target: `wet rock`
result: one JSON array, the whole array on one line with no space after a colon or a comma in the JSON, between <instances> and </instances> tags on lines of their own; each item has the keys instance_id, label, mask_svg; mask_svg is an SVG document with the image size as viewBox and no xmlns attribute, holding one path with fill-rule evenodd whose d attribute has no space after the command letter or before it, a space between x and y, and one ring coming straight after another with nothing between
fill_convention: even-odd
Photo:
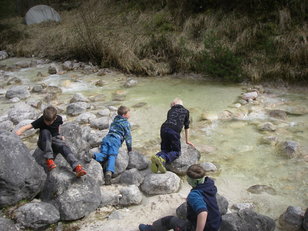
<instances>
[{"instance_id":1,"label":"wet rock","mask_svg":"<svg viewBox=\"0 0 308 231\"><path fill-rule=\"evenodd\" d=\"M1 52L0 50L0 60L3 60L8 58L8 53L6 51L2 50Z\"/></svg>"},{"instance_id":2,"label":"wet rock","mask_svg":"<svg viewBox=\"0 0 308 231\"><path fill-rule=\"evenodd\" d=\"M238 204L233 204L231 208L235 210L240 211L246 209L253 209L254 207L253 203L236 203Z\"/></svg>"},{"instance_id":3,"label":"wet rock","mask_svg":"<svg viewBox=\"0 0 308 231\"><path fill-rule=\"evenodd\" d=\"M99 71L98 69L97 76L102 76L106 75L106 70L104 69L100 69Z\"/></svg>"},{"instance_id":4,"label":"wet rock","mask_svg":"<svg viewBox=\"0 0 308 231\"><path fill-rule=\"evenodd\" d=\"M276 195L276 190L273 188L269 186L265 185L254 185L250 187L246 190L249 192L255 194L260 194L264 192L265 192L272 195Z\"/></svg>"},{"instance_id":5,"label":"wet rock","mask_svg":"<svg viewBox=\"0 0 308 231\"><path fill-rule=\"evenodd\" d=\"M84 102L78 102L74 103L71 103L67 106L66 111L67 114L73 116L79 115L85 112L86 112L87 109L91 107L90 106L88 103Z\"/></svg>"},{"instance_id":6,"label":"wet rock","mask_svg":"<svg viewBox=\"0 0 308 231\"><path fill-rule=\"evenodd\" d=\"M0 230L7 231L18 231L21 229L17 228L17 227L12 220L1 217L0 218Z\"/></svg>"},{"instance_id":7,"label":"wet rock","mask_svg":"<svg viewBox=\"0 0 308 231\"><path fill-rule=\"evenodd\" d=\"M179 190L180 184L180 178L175 174L171 172L168 171L164 174L150 174L146 176L142 184L141 185L141 190L145 193L149 195L153 195L166 194L176 192Z\"/></svg>"},{"instance_id":8,"label":"wet rock","mask_svg":"<svg viewBox=\"0 0 308 231\"><path fill-rule=\"evenodd\" d=\"M7 85L14 85L21 84L22 83L21 79L20 79L16 77L13 77L8 80Z\"/></svg>"},{"instance_id":9,"label":"wet rock","mask_svg":"<svg viewBox=\"0 0 308 231\"><path fill-rule=\"evenodd\" d=\"M43 108L42 107L42 103L43 104L41 100L37 99L28 99L26 103L34 108L39 109Z\"/></svg>"},{"instance_id":10,"label":"wet rock","mask_svg":"<svg viewBox=\"0 0 308 231\"><path fill-rule=\"evenodd\" d=\"M205 171L209 172L213 172L217 171L217 168L213 163L209 162L205 162L200 164L204 169Z\"/></svg>"},{"instance_id":11,"label":"wet rock","mask_svg":"<svg viewBox=\"0 0 308 231\"><path fill-rule=\"evenodd\" d=\"M17 97L21 99L25 99L29 97L30 97L30 93L29 88L28 86L13 86L9 88L6 93L5 97L9 99L11 99L15 97Z\"/></svg>"},{"instance_id":12,"label":"wet rock","mask_svg":"<svg viewBox=\"0 0 308 231\"><path fill-rule=\"evenodd\" d=\"M129 78L124 85L124 87L128 88L136 86L138 83L138 81L133 79Z\"/></svg>"},{"instance_id":13,"label":"wet rock","mask_svg":"<svg viewBox=\"0 0 308 231\"><path fill-rule=\"evenodd\" d=\"M120 189L121 197L119 201L119 204L124 206L131 205L137 205L141 203L143 198L142 194L139 189L136 185L131 185L127 187L122 187L124 188Z\"/></svg>"},{"instance_id":14,"label":"wet rock","mask_svg":"<svg viewBox=\"0 0 308 231\"><path fill-rule=\"evenodd\" d=\"M40 72L39 72L35 75L38 77L44 77L44 75Z\"/></svg>"},{"instance_id":15,"label":"wet rock","mask_svg":"<svg viewBox=\"0 0 308 231\"><path fill-rule=\"evenodd\" d=\"M19 68L27 68L31 67L31 61L24 60L26 61L20 61L15 64L16 67Z\"/></svg>"},{"instance_id":16,"label":"wet rock","mask_svg":"<svg viewBox=\"0 0 308 231\"><path fill-rule=\"evenodd\" d=\"M44 101L48 104L53 104L51 102L55 101L56 99L57 101L57 94L55 93L46 93L48 94L44 97Z\"/></svg>"},{"instance_id":17,"label":"wet rock","mask_svg":"<svg viewBox=\"0 0 308 231\"><path fill-rule=\"evenodd\" d=\"M148 161L146 157L142 154L137 151L131 151L129 154L129 163L127 168L129 169L134 168L139 169L137 170L142 170L147 168L148 166Z\"/></svg>"},{"instance_id":18,"label":"wet rock","mask_svg":"<svg viewBox=\"0 0 308 231\"><path fill-rule=\"evenodd\" d=\"M18 136L10 132L1 130L0 133L0 180L1 184L0 191L0 207L3 207L16 204L19 201L25 199L31 199L35 197L41 190L46 179L46 175L41 167L37 164L35 160L31 155L28 149L22 142Z\"/></svg>"},{"instance_id":19,"label":"wet rock","mask_svg":"<svg viewBox=\"0 0 308 231\"><path fill-rule=\"evenodd\" d=\"M106 81L105 81L101 79L99 80L95 83L95 86L101 87L106 85L107 84Z\"/></svg>"},{"instance_id":20,"label":"wet rock","mask_svg":"<svg viewBox=\"0 0 308 231\"><path fill-rule=\"evenodd\" d=\"M258 126L258 129L261 131L274 131L276 130L276 126L274 125L270 122L266 122L261 124Z\"/></svg>"},{"instance_id":21,"label":"wet rock","mask_svg":"<svg viewBox=\"0 0 308 231\"><path fill-rule=\"evenodd\" d=\"M245 93L242 94L241 98L247 101L251 100L255 100L258 96L258 92L254 91L253 92L249 92Z\"/></svg>"},{"instance_id":22,"label":"wet rock","mask_svg":"<svg viewBox=\"0 0 308 231\"><path fill-rule=\"evenodd\" d=\"M112 94L112 100L115 101L124 101L126 97L127 92L122 90L118 90Z\"/></svg>"},{"instance_id":23,"label":"wet rock","mask_svg":"<svg viewBox=\"0 0 308 231\"><path fill-rule=\"evenodd\" d=\"M52 75L53 74L57 74L57 70L55 66L49 66L48 69L48 73Z\"/></svg>"},{"instance_id":24,"label":"wet rock","mask_svg":"<svg viewBox=\"0 0 308 231\"><path fill-rule=\"evenodd\" d=\"M45 92L47 93L60 94L62 93L62 89L60 87L54 86L48 86L45 88Z\"/></svg>"},{"instance_id":25,"label":"wet rock","mask_svg":"<svg viewBox=\"0 0 308 231\"><path fill-rule=\"evenodd\" d=\"M120 176L120 183L130 185L136 185L138 186L143 182L144 178L139 172L136 168L132 168L132 169L127 170L123 172Z\"/></svg>"},{"instance_id":26,"label":"wet rock","mask_svg":"<svg viewBox=\"0 0 308 231\"><path fill-rule=\"evenodd\" d=\"M280 153L281 153L285 156L289 158L294 158L300 156L300 146L297 142L288 140L290 141L285 141L280 143L278 149L279 147Z\"/></svg>"},{"instance_id":27,"label":"wet rock","mask_svg":"<svg viewBox=\"0 0 308 231\"><path fill-rule=\"evenodd\" d=\"M42 93L44 89L42 85L40 84L36 84L38 85L34 85L32 89L32 92L37 93Z\"/></svg>"},{"instance_id":28,"label":"wet rock","mask_svg":"<svg viewBox=\"0 0 308 231\"><path fill-rule=\"evenodd\" d=\"M206 120L211 122L217 120L219 119L217 118L219 118L217 114L212 112L205 112L207 113L202 113L200 119L201 120Z\"/></svg>"},{"instance_id":29,"label":"wet rock","mask_svg":"<svg viewBox=\"0 0 308 231\"><path fill-rule=\"evenodd\" d=\"M76 93L70 101L70 103L81 102L89 102L89 98L88 100L84 95L80 93Z\"/></svg>"},{"instance_id":30,"label":"wet rock","mask_svg":"<svg viewBox=\"0 0 308 231\"><path fill-rule=\"evenodd\" d=\"M91 123L90 122L91 120L95 120L96 119L96 115L90 112L86 112L81 114L74 120L77 122L81 124Z\"/></svg>"},{"instance_id":31,"label":"wet rock","mask_svg":"<svg viewBox=\"0 0 308 231\"><path fill-rule=\"evenodd\" d=\"M93 128L99 129L101 130L110 128L109 127L109 118L107 117L100 117L102 118L90 119L90 126Z\"/></svg>"},{"instance_id":32,"label":"wet rock","mask_svg":"<svg viewBox=\"0 0 308 231\"><path fill-rule=\"evenodd\" d=\"M145 106L148 104L145 102L140 102L132 106L134 108L140 108Z\"/></svg>"},{"instance_id":33,"label":"wet rock","mask_svg":"<svg viewBox=\"0 0 308 231\"><path fill-rule=\"evenodd\" d=\"M89 100L92 102L96 102L105 101L106 99L106 95L103 94L99 94L94 96L89 97Z\"/></svg>"},{"instance_id":34,"label":"wet rock","mask_svg":"<svg viewBox=\"0 0 308 231\"><path fill-rule=\"evenodd\" d=\"M118 156L116 160L116 169L114 174L112 175L116 176L122 173L126 170L127 167L129 162L129 156L126 150L122 147L123 148L120 148Z\"/></svg>"},{"instance_id":35,"label":"wet rock","mask_svg":"<svg viewBox=\"0 0 308 231\"><path fill-rule=\"evenodd\" d=\"M286 113L289 115L299 116L308 114L308 108L304 106L292 106L294 107L289 107L285 109Z\"/></svg>"},{"instance_id":36,"label":"wet rock","mask_svg":"<svg viewBox=\"0 0 308 231\"><path fill-rule=\"evenodd\" d=\"M300 230L303 222L303 217L304 211L299 207L297 207L289 206L285 212L279 217L279 224L282 229L286 231L296 231Z\"/></svg>"},{"instance_id":37,"label":"wet rock","mask_svg":"<svg viewBox=\"0 0 308 231\"><path fill-rule=\"evenodd\" d=\"M169 164L166 164L166 168L170 171L171 171L179 175L185 175L187 170L190 165L198 163L198 162L200 158L200 152L195 148L193 146L182 143L181 153L180 157L175 160Z\"/></svg>"},{"instance_id":38,"label":"wet rock","mask_svg":"<svg viewBox=\"0 0 308 231\"><path fill-rule=\"evenodd\" d=\"M21 225L26 228L35 229L45 228L49 226L51 224L57 223L60 219L60 215L58 210L51 204L43 202L31 202L33 203L28 203L18 208L14 213L17 223Z\"/></svg>"},{"instance_id":39,"label":"wet rock","mask_svg":"<svg viewBox=\"0 0 308 231\"><path fill-rule=\"evenodd\" d=\"M261 144L265 144L276 145L278 142L278 137L276 136L263 136L265 137L261 137L260 142Z\"/></svg>"},{"instance_id":40,"label":"wet rock","mask_svg":"<svg viewBox=\"0 0 308 231\"><path fill-rule=\"evenodd\" d=\"M271 110L268 112L270 117L271 117L282 120L286 120L287 118L287 113L285 111L281 110Z\"/></svg>"},{"instance_id":41,"label":"wet rock","mask_svg":"<svg viewBox=\"0 0 308 231\"><path fill-rule=\"evenodd\" d=\"M62 65L62 69L66 71L69 71L73 70L74 66L73 67L73 62L71 61L65 61Z\"/></svg>"},{"instance_id":42,"label":"wet rock","mask_svg":"<svg viewBox=\"0 0 308 231\"><path fill-rule=\"evenodd\" d=\"M13 108L9 110L8 115L9 119L15 124L17 124L22 121L25 120L33 120L37 118L37 113L35 109L29 105L22 102L21 103L15 104Z\"/></svg>"},{"instance_id":43,"label":"wet rock","mask_svg":"<svg viewBox=\"0 0 308 231\"><path fill-rule=\"evenodd\" d=\"M274 231L275 229L275 221L272 219L266 216L257 213L251 210L242 210L238 212L224 215L222 217L222 222L220 230L223 231L246 231L250 230L257 231Z\"/></svg>"}]
</instances>

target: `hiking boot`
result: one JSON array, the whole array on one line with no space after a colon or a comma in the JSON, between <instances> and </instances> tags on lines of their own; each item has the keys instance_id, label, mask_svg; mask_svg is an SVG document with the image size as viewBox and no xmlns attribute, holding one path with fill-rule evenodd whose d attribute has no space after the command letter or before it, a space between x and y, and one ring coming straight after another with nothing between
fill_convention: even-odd
<instances>
[{"instance_id":1,"label":"hiking boot","mask_svg":"<svg viewBox=\"0 0 308 231\"><path fill-rule=\"evenodd\" d=\"M46 164L48 171L50 171L55 168L56 168L56 164L54 163L53 159L46 159Z\"/></svg>"},{"instance_id":2,"label":"hiking boot","mask_svg":"<svg viewBox=\"0 0 308 231\"><path fill-rule=\"evenodd\" d=\"M86 175L87 173L86 172L80 164L76 166L74 170L75 174L76 172L76 177L80 177Z\"/></svg>"},{"instance_id":3,"label":"hiking boot","mask_svg":"<svg viewBox=\"0 0 308 231\"><path fill-rule=\"evenodd\" d=\"M159 171L162 173L166 173L165 162L166 162L165 159L162 158L162 157L155 155L153 156L152 156L151 160L156 163L158 170Z\"/></svg>"},{"instance_id":4,"label":"hiking boot","mask_svg":"<svg viewBox=\"0 0 308 231\"><path fill-rule=\"evenodd\" d=\"M105 185L111 185L112 172L110 171L106 171L105 176Z\"/></svg>"},{"instance_id":5,"label":"hiking boot","mask_svg":"<svg viewBox=\"0 0 308 231\"><path fill-rule=\"evenodd\" d=\"M151 170L153 173L157 173L158 171L158 167L155 160L155 155L151 157Z\"/></svg>"},{"instance_id":6,"label":"hiking boot","mask_svg":"<svg viewBox=\"0 0 308 231\"><path fill-rule=\"evenodd\" d=\"M140 224L139 227L139 231L153 231L152 226L153 225Z\"/></svg>"}]
</instances>

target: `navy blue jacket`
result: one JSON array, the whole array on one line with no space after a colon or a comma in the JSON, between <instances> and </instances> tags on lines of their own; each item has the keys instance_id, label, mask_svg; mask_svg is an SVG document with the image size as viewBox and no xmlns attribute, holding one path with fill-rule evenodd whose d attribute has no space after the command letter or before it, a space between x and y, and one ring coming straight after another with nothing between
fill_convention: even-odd
<instances>
[{"instance_id":1,"label":"navy blue jacket","mask_svg":"<svg viewBox=\"0 0 308 231\"><path fill-rule=\"evenodd\" d=\"M184 128L188 130L190 121L189 120L189 111L181 105L177 104L173 106L170 109L167 114L167 119L162 125L162 127L166 127L170 128L179 133L180 133L184 125Z\"/></svg>"},{"instance_id":2,"label":"navy blue jacket","mask_svg":"<svg viewBox=\"0 0 308 231\"><path fill-rule=\"evenodd\" d=\"M204 231L218 231L221 223L221 215L218 206L216 198L217 189L215 185L213 180L206 176L204 183L198 185L192 189L188 196L187 201L187 218L196 228L198 214L204 211L208 211L207 219Z\"/></svg>"}]
</instances>

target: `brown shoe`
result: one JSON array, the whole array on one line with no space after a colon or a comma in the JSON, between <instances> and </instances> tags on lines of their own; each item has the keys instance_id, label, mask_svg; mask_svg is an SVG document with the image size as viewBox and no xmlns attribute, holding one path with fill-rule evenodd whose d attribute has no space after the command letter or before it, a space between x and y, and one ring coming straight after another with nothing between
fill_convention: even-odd
<instances>
[{"instance_id":1,"label":"brown shoe","mask_svg":"<svg viewBox=\"0 0 308 231\"><path fill-rule=\"evenodd\" d=\"M111 185L112 172L111 171L107 171L105 174L105 185Z\"/></svg>"},{"instance_id":2,"label":"brown shoe","mask_svg":"<svg viewBox=\"0 0 308 231\"><path fill-rule=\"evenodd\" d=\"M55 168L56 168L56 164L54 163L53 159L46 159L46 165L48 170L50 171Z\"/></svg>"},{"instance_id":3,"label":"brown shoe","mask_svg":"<svg viewBox=\"0 0 308 231\"><path fill-rule=\"evenodd\" d=\"M86 172L81 165L77 165L74 170L76 174L77 177L79 177L83 176L87 174Z\"/></svg>"}]
</instances>

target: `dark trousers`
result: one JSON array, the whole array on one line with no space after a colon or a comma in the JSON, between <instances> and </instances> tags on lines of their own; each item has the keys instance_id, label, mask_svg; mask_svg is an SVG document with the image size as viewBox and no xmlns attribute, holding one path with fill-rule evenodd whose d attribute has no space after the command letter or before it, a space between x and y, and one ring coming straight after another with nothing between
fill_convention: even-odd
<instances>
[{"instance_id":1,"label":"dark trousers","mask_svg":"<svg viewBox=\"0 0 308 231\"><path fill-rule=\"evenodd\" d=\"M61 153L62 155L74 170L79 163L79 162L71 150L67 145L61 138L62 137L58 136L52 137L52 136L49 130L45 129L44 129L40 131L40 133L38 142L38 146L44 153L43 157L46 159L54 159L58 153Z\"/></svg>"},{"instance_id":2,"label":"dark trousers","mask_svg":"<svg viewBox=\"0 0 308 231\"><path fill-rule=\"evenodd\" d=\"M166 163L169 163L173 161L179 157L181 153L181 149L180 134L172 129L171 128L163 127L162 127L160 132L161 140L161 152L160 152L156 154L166 160Z\"/></svg>"},{"instance_id":3,"label":"dark trousers","mask_svg":"<svg viewBox=\"0 0 308 231\"><path fill-rule=\"evenodd\" d=\"M195 230L193 226L188 220L184 220L174 216L167 216L155 221L152 225L152 227L153 231L167 231L173 229L171 230L178 231L191 231Z\"/></svg>"}]
</instances>

